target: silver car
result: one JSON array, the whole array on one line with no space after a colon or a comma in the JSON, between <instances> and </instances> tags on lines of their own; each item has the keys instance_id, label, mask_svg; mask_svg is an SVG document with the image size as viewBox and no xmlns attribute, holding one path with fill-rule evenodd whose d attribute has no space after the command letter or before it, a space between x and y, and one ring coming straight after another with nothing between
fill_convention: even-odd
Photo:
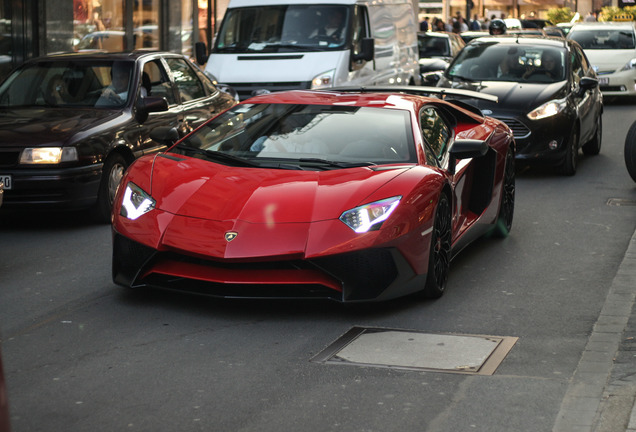
<instances>
[{"instance_id":1,"label":"silver car","mask_svg":"<svg viewBox=\"0 0 636 432\"><path fill-rule=\"evenodd\" d=\"M634 22L585 22L575 24L566 37L579 43L597 74L600 88L604 96L636 96L636 27Z\"/></svg>"}]
</instances>

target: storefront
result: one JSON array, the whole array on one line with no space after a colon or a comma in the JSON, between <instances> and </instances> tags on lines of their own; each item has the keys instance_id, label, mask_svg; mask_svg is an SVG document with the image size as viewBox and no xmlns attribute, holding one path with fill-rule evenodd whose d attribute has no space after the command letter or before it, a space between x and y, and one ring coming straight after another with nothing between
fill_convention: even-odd
<instances>
[{"instance_id":1,"label":"storefront","mask_svg":"<svg viewBox=\"0 0 636 432\"><path fill-rule=\"evenodd\" d=\"M13 67L29 58L59 52L95 50L122 51L144 48L158 49L179 52L192 56L194 43L201 40L209 46L227 6L228 0L17 0L0 0L0 80Z\"/></svg>"}]
</instances>

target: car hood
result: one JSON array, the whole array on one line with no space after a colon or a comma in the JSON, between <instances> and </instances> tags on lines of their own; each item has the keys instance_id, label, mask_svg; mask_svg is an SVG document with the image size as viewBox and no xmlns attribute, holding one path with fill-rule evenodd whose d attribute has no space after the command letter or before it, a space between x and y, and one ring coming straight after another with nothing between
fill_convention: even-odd
<instances>
[{"instance_id":1,"label":"car hood","mask_svg":"<svg viewBox=\"0 0 636 432\"><path fill-rule=\"evenodd\" d=\"M564 97L565 94L567 81L560 82L549 84L539 84L496 81L483 81L479 82L459 81L450 81L444 76L440 81L439 85L443 87L447 87L470 90L485 93L499 97L498 103L479 100L470 103L481 109L487 108L496 112L502 110L510 110L528 112L533 109L552 99Z\"/></svg>"},{"instance_id":2,"label":"car hood","mask_svg":"<svg viewBox=\"0 0 636 432\"><path fill-rule=\"evenodd\" d=\"M156 208L173 214L200 219L217 221L240 220L245 222L266 224L281 223L304 223L338 218L343 212L366 202L372 193L412 166L397 166L392 169L353 168L321 171L310 171L232 167L193 158L174 158L170 156L156 156L152 172L151 195L157 200Z\"/></svg>"},{"instance_id":3,"label":"car hood","mask_svg":"<svg viewBox=\"0 0 636 432\"><path fill-rule=\"evenodd\" d=\"M123 116L121 110L116 111L106 110L70 110L55 108L31 108L9 109L0 109L0 142L12 145L23 146L38 146L54 144L59 145L71 144L77 140L85 137L87 132L91 131L109 121L115 121Z\"/></svg>"},{"instance_id":4,"label":"car hood","mask_svg":"<svg viewBox=\"0 0 636 432\"><path fill-rule=\"evenodd\" d=\"M621 68L627 64L632 59L636 58L636 50L630 49L628 50L586 50L585 53L589 61L592 66L598 68L599 71L613 71Z\"/></svg>"}]
</instances>

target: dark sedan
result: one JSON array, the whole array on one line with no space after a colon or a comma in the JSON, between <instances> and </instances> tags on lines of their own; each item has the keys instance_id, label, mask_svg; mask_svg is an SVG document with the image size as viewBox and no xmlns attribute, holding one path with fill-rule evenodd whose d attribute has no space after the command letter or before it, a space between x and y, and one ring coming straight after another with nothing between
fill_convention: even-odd
<instances>
[{"instance_id":1,"label":"dark sedan","mask_svg":"<svg viewBox=\"0 0 636 432\"><path fill-rule=\"evenodd\" d=\"M105 222L110 221L110 212L117 185L128 165L139 156L163 150L164 146L150 138L151 131L158 127L174 127L183 136L214 115L234 105L236 101L226 93L219 90L209 78L185 57L178 54L146 51L120 54L63 54L31 60L12 72L0 86L0 179L4 184L4 209L34 207L64 209L93 208L96 219Z\"/></svg>"},{"instance_id":2,"label":"dark sedan","mask_svg":"<svg viewBox=\"0 0 636 432\"><path fill-rule=\"evenodd\" d=\"M588 155L598 155L601 147L603 102L596 76L583 51L577 43L564 39L524 36L500 37L485 37L474 40L461 51L446 71L440 75L438 86L473 90L497 96L498 104L480 100L470 101L486 115L490 115L507 123L513 131L517 147L516 160L522 164L547 164L555 166L564 175L575 175L579 150Z\"/></svg>"}]
</instances>

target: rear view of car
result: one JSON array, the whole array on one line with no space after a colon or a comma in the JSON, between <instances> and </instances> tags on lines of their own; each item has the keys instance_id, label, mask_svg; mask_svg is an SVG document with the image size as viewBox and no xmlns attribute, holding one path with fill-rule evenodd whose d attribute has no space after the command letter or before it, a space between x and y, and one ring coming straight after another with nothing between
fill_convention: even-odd
<instances>
[{"instance_id":1,"label":"rear view of car","mask_svg":"<svg viewBox=\"0 0 636 432\"><path fill-rule=\"evenodd\" d=\"M633 22L588 22L576 24L568 34L568 38L578 42L583 49L598 77L600 89L605 96L636 96L636 28Z\"/></svg>"}]
</instances>

